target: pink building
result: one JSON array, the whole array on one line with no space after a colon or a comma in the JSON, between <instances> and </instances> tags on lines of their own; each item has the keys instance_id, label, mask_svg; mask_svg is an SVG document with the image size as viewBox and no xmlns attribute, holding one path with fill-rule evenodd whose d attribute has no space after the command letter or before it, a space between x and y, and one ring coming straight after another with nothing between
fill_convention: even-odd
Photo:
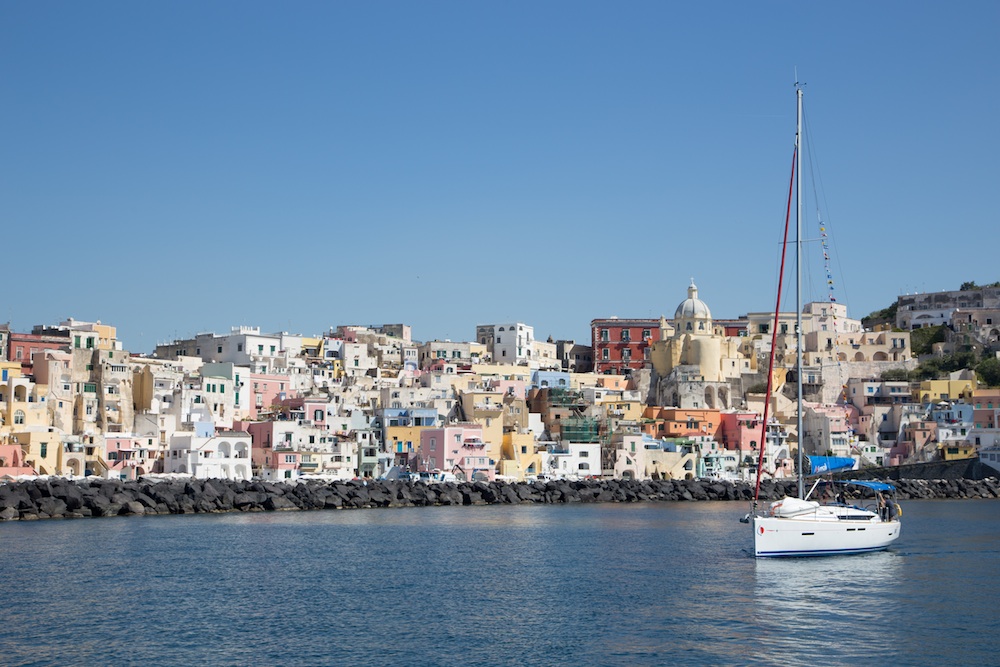
<instances>
[{"instance_id":1,"label":"pink building","mask_svg":"<svg viewBox=\"0 0 1000 667\"><path fill-rule=\"evenodd\" d=\"M313 447L306 451L297 436L311 427L300 426L297 421L285 420L257 422L237 422L235 426L251 435L251 458L253 471L267 479L277 481L296 479L304 473L316 471L302 464L303 453L317 450Z\"/></svg>"},{"instance_id":2,"label":"pink building","mask_svg":"<svg viewBox=\"0 0 1000 667\"><path fill-rule=\"evenodd\" d=\"M25 464L24 459L23 452L19 444L2 444L0 447L0 479L9 478L13 479L21 475L37 475L36 471Z\"/></svg>"},{"instance_id":3,"label":"pink building","mask_svg":"<svg viewBox=\"0 0 1000 667\"><path fill-rule=\"evenodd\" d=\"M108 436L106 440L106 464L108 468L108 477L112 479L135 480L139 476L152 472L152 463L145 460L146 450L141 448L134 438L126 436L122 437L114 437Z\"/></svg>"},{"instance_id":4,"label":"pink building","mask_svg":"<svg viewBox=\"0 0 1000 667\"><path fill-rule=\"evenodd\" d=\"M271 407L278 404L283 400L295 396L296 392L291 391L291 382L287 376L281 375L252 373L249 378L250 382L251 398L249 404L250 419L254 420L262 418L262 414L270 413Z\"/></svg>"},{"instance_id":5,"label":"pink building","mask_svg":"<svg viewBox=\"0 0 1000 667\"><path fill-rule=\"evenodd\" d=\"M491 460L486 445L482 440L483 430L481 424L459 423L447 427L423 429L420 434L420 445L416 457L418 470L429 472L437 471L454 473L462 479L492 481L495 477L495 468L496 462Z\"/></svg>"},{"instance_id":6,"label":"pink building","mask_svg":"<svg viewBox=\"0 0 1000 667\"><path fill-rule=\"evenodd\" d=\"M737 450L743 452L756 452L761 438L761 416L754 412L736 411L734 412L720 412L720 420L721 442L727 450Z\"/></svg>"}]
</instances>

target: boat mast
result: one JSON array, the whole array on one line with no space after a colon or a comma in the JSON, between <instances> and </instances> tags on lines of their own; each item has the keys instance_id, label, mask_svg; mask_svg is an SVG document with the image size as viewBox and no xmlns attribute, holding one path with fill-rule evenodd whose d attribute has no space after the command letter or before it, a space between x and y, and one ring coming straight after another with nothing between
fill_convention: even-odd
<instances>
[{"instance_id":1,"label":"boat mast","mask_svg":"<svg viewBox=\"0 0 1000 667\"><path fill-rule=\"evenodd\" d=\"M804 444L802 407L803 403L802 358L802 301L801 297L802 281L802 272L801 268L802 260L802 180L801 173L802 109L803 91L801 85L796 83L797 105L796 154L796 314L796 367L797 389L798 479L798 498L804 498L804 481L803 454Z\"/></svg>"}]
</instances>

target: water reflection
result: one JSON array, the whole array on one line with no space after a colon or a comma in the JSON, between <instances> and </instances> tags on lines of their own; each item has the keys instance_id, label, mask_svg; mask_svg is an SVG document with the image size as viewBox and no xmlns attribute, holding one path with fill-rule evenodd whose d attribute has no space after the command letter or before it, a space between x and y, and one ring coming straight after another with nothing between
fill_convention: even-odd
<instances>
[{"instance_id":1,"label":"water reflection","mask_svg":"<svg viewBox=\"0 0 1000 667\"><path fill-rule=\"evenodd\" d=\"M902 573L904 558L892 550L866 555L805 559L755 559L754 564L754 604L760 632L767 640L760 643L760 654L753 657L763 662L785 662L789 664L810 664L835 655L849 662L893 657L897 624L902 615L899 599L894 593Z\"/></svg>"}]
</instances>

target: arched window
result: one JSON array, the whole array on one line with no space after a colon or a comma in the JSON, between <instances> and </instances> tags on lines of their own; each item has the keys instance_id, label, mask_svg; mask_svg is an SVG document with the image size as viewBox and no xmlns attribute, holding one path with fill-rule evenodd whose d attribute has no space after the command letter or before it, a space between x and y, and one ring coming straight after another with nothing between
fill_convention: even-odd
<instances>
[{"instance_id":1,"label":"arched window","mask_svg":"<svg viewBox=\"0 0 1000 667\"><path fill-rule=\"evenodd\" d=\"M25 413L21 410L17 410L14 414L14 424L25 424Z\"/></svg>"}]
</instances>

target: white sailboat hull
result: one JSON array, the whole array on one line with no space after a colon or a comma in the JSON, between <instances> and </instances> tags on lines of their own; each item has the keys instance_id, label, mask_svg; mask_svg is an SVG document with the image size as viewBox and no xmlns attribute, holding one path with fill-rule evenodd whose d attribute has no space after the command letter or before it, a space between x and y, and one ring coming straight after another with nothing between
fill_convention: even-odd
<instances>
[{"instance_id":1,"label":"white sailboat hull","mask_svg":"<svg viewBox=\"0 0 1000 667\"><path fill-rule=\"evenodd\" d=\"M754 557L795 557L852 554L884 550L900 536L901 523L898 519L882 520L877 514L863 510L833 506L819 506L813 512L791 517L763 516L753 517Z\"/></svg>"}]
</instances>

